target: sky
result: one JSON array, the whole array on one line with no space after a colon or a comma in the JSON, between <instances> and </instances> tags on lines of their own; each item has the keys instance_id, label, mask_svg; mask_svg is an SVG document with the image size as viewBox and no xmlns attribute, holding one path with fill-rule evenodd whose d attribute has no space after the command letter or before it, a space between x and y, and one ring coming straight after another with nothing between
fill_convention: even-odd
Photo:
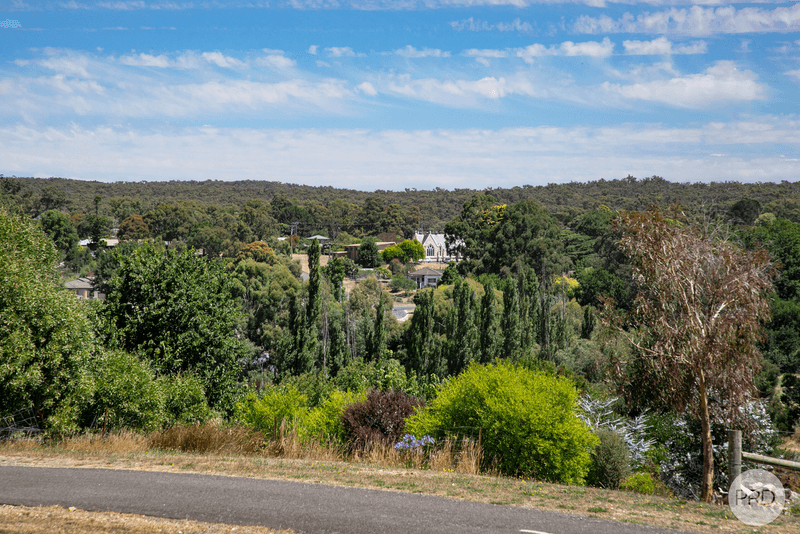
<instances>
[{"instance_id":1,"label":"sky","mask_svg":"<svg viewBox=\"0 0 800 534\"><path fill-rule=\"evenodd\" d=\"M761 182L798 181L800 163L800 2L737 3L675 0L246 0L187 1L179 0L58 1L0 0L0 173L9 176L61 177L97 181L260 180L366 190L486 188L659 176L673 182Z\"/></svg>"}]
</instances>

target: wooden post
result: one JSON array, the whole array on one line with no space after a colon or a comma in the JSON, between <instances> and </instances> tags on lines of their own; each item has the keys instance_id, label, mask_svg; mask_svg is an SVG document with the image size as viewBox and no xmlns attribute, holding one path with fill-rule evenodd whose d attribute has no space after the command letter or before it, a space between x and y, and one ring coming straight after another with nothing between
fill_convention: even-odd
<instances>
[{"instance_id":1,"label":"wooden post","mask_svg":"<svg viewBox=\"0 0 800 534\"><path fill-rule=\"evenodd\" d=\"M104 420L103 431L101 439L104 439L105 437L107 425L108 412L109 410L107 406L105 410Z\"/></svg>"},{"instance_id":2,"label":"wooden post","mask_svg":"<svg viewBox=\"0 0 800 534\"><path fill-rule=\"evenodd\" d=\"M733 484L734 480L741 475L742 449L742 435L741 430L728 430L729 456L729 484Z\"/></svg>"}]
</instances>

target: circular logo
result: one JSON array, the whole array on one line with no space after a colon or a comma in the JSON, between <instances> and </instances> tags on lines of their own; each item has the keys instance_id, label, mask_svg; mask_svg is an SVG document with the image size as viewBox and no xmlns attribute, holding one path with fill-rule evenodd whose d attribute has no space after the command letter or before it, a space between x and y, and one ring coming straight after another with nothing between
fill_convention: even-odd
<instances>
[{"instance_id":1,"label":"circular logo","mask_svg":"<svg viewBox=\"0 0 800 534\"><path fill-rule=\"evenodd\" d=\"M731 510L739 520L748 525L755 526L763 526L775 520L782 512L785 502L785 491L779 479L769 472L761 469L752 469L744 472L735 479L729 490L728 499Z\"/></svg>"}]
</instances>

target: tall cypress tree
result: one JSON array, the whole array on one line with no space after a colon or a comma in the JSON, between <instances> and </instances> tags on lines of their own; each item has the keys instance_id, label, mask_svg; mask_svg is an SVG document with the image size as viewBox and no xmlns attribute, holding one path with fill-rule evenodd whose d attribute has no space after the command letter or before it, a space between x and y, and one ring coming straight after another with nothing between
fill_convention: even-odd
<instances>
[{"instance_id":1,"label":"tall cypress tree","mask_svg":"<svg viewBox=\"0 0 800 534\"><path fill-rule=\"evenodd\" d=\"M379 298L379 302L376 311L376 315L373 327L368 339L369 343L367 348L366 361L379 361L383 356L386 345L386 333L384 324L385 316L385 304L383 298Z\"/></svg>"},{"instance_id":2,"label":"tall cypress tree","mask_svg":"<svg viewBox=\"0 0 800 534\"><path fill-rule=\"evenodd\" d=\"M480 363L489 363L499 356L500 337L498 333L499 323L498 307L494 287L490 280L484 286L484 295L481 300L480 321L479 356Z\"/></svg>"},{"instance_id":3,"label":"tall cypress tree","mask_svg":"<svg viewBox=\"0 0 800 534\"><path fill-rule=\"evenodd\" d=\"M406 367L422 377L431 375L444 376L445 366L441 360L441 353L438 340L438 336L435 330L435 310L433 289L418 292L414 298L414 302L416 306L406 338L407 358Z\"/></svg>"},{"instance_id":4,"label":"tall cypress tree","mask_svg":"<svg viewBox=\"0 0 800 534\"><path fill-rule=\"evenodd\" d=\"M320 266L320 249L318 241L313 239L308 251L309 283L308 289L307 322L309 325L317 323L320 313L320 289L321 285Z\"/></svg>"},{"instance_id":5,"label":"tall cypress tree","mask_svg":"<svg viewBox=\"0 0 800 534\"><path fill-rule=\"evenodd\" d=\"M457 375L472 361L476 359L480 338L476 324L477 306L475 294L467 283L461 279L457 279L453 289L453 306L450 314L452 318L453 326L448 334L450 338L448 342L448 370L450 375Z\"/></svg>"},{"instance_id":6,"label":"tall cypress tree","mask_svg":"<svg viewBox=\"0 0 800 534\"><path fill-rule=\"evenodd\" d=\"M517 361L521 355L521 333L519 297L517 291L517 285L514 279L507 279L503 293L503 314L501 323L503 334L503 356L513 361Z\"/></svg>"}]
</instances>

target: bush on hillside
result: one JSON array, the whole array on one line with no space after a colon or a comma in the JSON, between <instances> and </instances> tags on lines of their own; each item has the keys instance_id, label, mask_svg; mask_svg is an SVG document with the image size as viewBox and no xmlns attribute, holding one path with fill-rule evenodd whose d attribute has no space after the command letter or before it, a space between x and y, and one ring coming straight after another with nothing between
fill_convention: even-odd
<instances>
[{"instance_id":1,"label":"bush on hillside","mask_svg":"<svg viewBox=\"0 0 800 534\"><path fill-rule=\"evenodd\" d=\"M589 469L590 455L598 440L576 414L578 394L572 382L568 379L533 371L499 360L494 364L485 365L473 364L460 375L441 386L437 396L426 409L419 411L408 420L407 430L418 437L429 435L439 439L449 436L477 438L481 428L484 467L495 466L502 474L527 476L552 481L568 483L582 483Z\"/></svg>"},{"instance_id":2,"label":"bush on hillside","mask_svg":"<svg viewBox=\"0 0 800 534\"><path fill-rule=\"evenodd\" d=\"M241 401L236 404L235 420L264 433L265 437L271 437L277 432L284 419L291 428L306 417L308 410L307 397L291 384L283 386L268 386L259 397L256 393L251 392Z\"/></svg>"},{"instance_id":3,"label":"bush on hillside","mask_svg":"<svg viewBox=\"0 0 800 534\"><path fill-rule=\"evenodd\" d=\"M126 428L135 430L152 431L159 429L165 420L164 407L165 403L164 394L149 365L134 355L123 351L103 351L91 359L87 367L92 380L89 393L84 396L80 407L82 427L116 429Z\"/></svg>"},{"instance_id":4,"label":"bush on hillside","mask_svg":"<svg viewBox=\"0 0 800 534\"><path fill-rule=\"evenodd\" d=\"M623 436L612 430L602 429L597 432L599 441L592 455L592 461L587 478L587 482L594 486L610 489L618 489L620 485L631 473L630 459L627 446Z\"/></svg>"},{"instance_id":5,"label":"bush on hillside","mask_svg":"<svg viewBox=\"0 0 800 534\"><path fill-rule=\"evenodd\" d=\"M388 443L393 445L399 441L405 432L405 419L411 415L420 404L419 400L400 391L387 391L371 390L365 400L347 407L341 417L346 439L351 449L355 450L363 449L372 442Z\"/></svg>"}]
</instances>

